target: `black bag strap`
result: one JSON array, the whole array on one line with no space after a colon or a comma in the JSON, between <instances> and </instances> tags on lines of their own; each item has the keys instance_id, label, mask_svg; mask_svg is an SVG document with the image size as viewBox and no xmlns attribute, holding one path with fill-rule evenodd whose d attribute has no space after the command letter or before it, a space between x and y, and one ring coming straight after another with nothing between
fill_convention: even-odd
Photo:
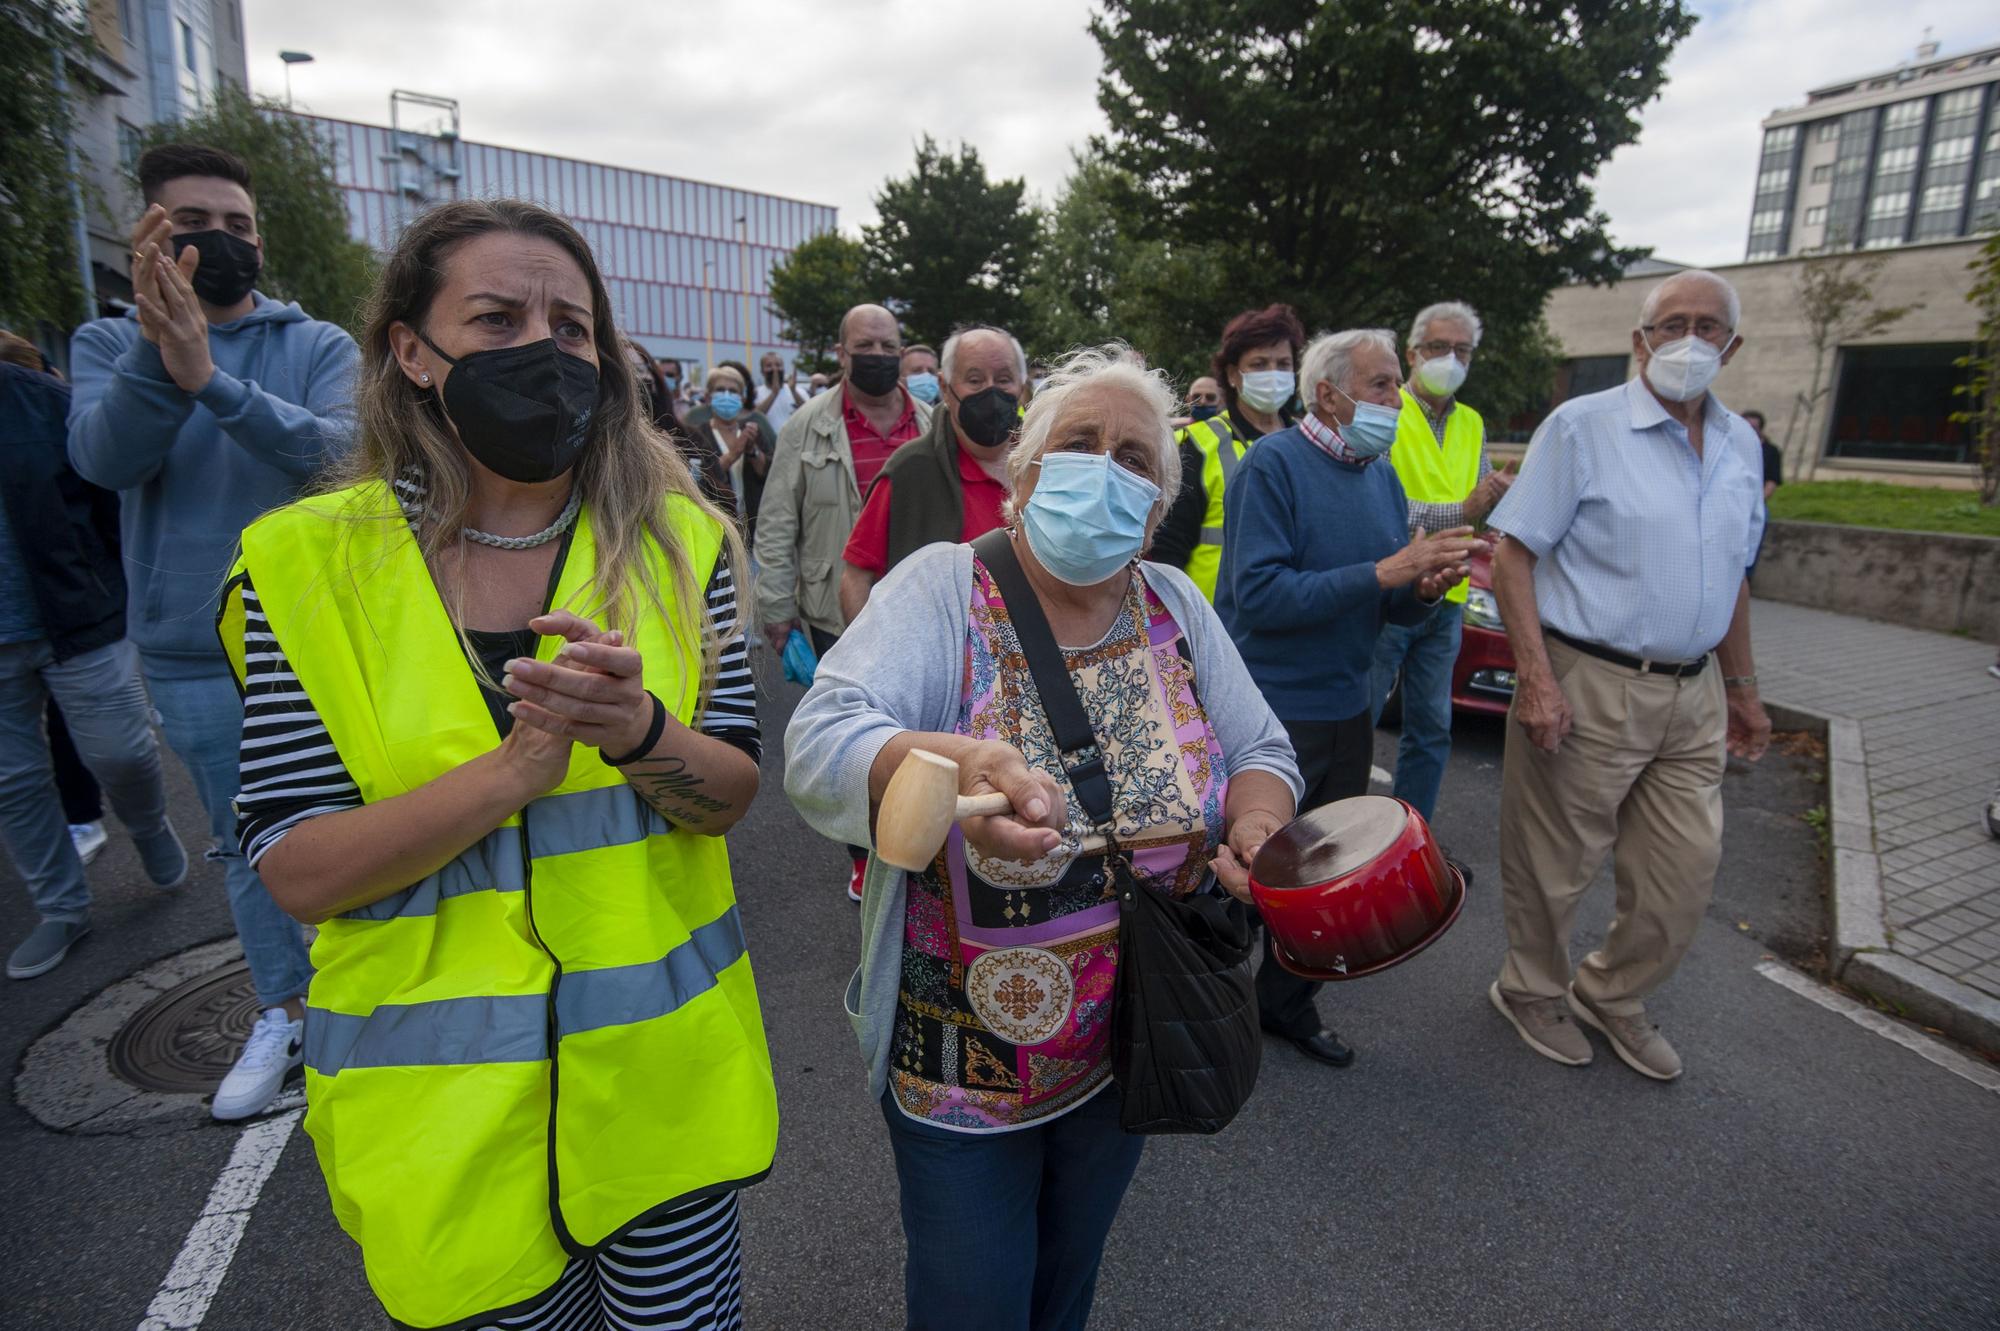
<instances>
[{"instance_id":1,"label":"black bag strap","mask_svg":"<svg viewBox=\"0 0 2000 1331\"><path fill-rule=\"evenodd\" d=\"M1006 528L992 530L971 543L973 551L994 578L1050 723L1065 773L1085 812L1100 829L1111 826L1114 800L1097 738L1042 608L1019 563Z\"/></svg>"}]
</instances>

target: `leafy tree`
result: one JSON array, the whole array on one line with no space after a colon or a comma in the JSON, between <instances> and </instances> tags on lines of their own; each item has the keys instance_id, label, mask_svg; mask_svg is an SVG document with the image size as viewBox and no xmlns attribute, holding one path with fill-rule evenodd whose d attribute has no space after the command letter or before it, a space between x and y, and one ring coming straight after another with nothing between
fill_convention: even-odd
<instances>
[{"instance_id":1,"label":"leafy tree","mask_svg":"<svg viewBox=\"0 0 2000 1331\"><path fill-rule=\"evenodd\" d=\"M875 299L866 276L866 253L861 243L831 230L803 242L773 268L770 278L771 310L784 322L783 336L801 346L810 365L822 365L838 337L839 324L846 311L857 304Z\"/></svg>"},{"instance_id":2,"label":"leafy tree","mask_svg":"<svg viewBox=\"0 0 2000 1331\"><path fill-rule=\"evenodd\" d=\"M1812 375L1807 387L1797 393L1780 447L1786 459L1786 472L1802 481L1811 481L1819 462L1813 423L1821 404L1833 392L1832 359L1838 348L1848 341L1881 334L1922 305L1880 306L1874 296L1886 255L1865 255L1842 249L1802 262L1793 276L1795 297L1812 356ZM1793 445L1795 433L1799 440L1796 454Z\"/></svg>"},{"instance_id":3,"label":"leafy tree","mask_svg":"<svg viewBox=\"0 0 2000 1331\"><path fill-rule=\"evenodd\" d=\"M1021 290L1039 232L1038 216L1024 204L1025 186L1022 180L990 181L976 149L962 144L955 155L943 152L928 134L917 147L914 172L906 178L886 180L875 200L879 221L862 232L873 281L914 337L937 346L960 323L989 323L1021 332L1027 309Z\"/></svg>"},{"instance_id":4,"label":"leafy tree","mask_svg":"<svg viewBox=\"0 0 2000 1331\"><path fill-rule=\"evenodd\" d=\"M250 167L266 261L257 287L272 298L296 301L312 316L339 323L359 335L361 302L373 284L377 261L368 246L349 237L346 208L333 177L334 161L330 150L306 122L289 114L279 101L254 99L224 82L212 104L185 120L151 125L144 135L144 147L173 142L199 143L228 150L243 158Z\"/></svg>"},{"instance_id":5,"label":"leafy tree","mask_svg":"<svg viewBox=\"0 0 2000 1331\"><path fill-rule=\"evenodd\" d=\"M65 330L88 316L78 273L76 220L66 148L73 119L68 92L73 92L77 70L87 69L89 39L77 8L60 0L0 0L0 321L28 336L39 322Z\"/></svg>"},{"instance_id":6,"label":"leafy tree","mask_svg":"<svg viewBox=\"0 0 2000 1331\"><path fill-rule=\"evenodd\" d=\"M1678 0L1580 0L1105 0L1090 26L1104 56L1098 96L1111 128L1103 149L1147 200L1143 235L1169 242L1169 256L1202 252L1204 271L1228 279L1182 326L1206 342L1239 309L1283 299L1296 307L1310 330L1367 325L1402 329L1417 309L1437 298L1461 298L1479 307L1489 330L1482 372L1512 353L1509 338L1534 339L1546 293L1567 281L1610 281L1643 252L1613 245L1589 182L1612 153L1638 136L1636 111L1659 92L1667 58L1694 20Z\"/></svg>"},{"instance_id":7,"label":"leafy tree","mask_svg":"<svg viewBox=\"0 0 2000 1331\"><path fill-rule=\"evenodd\" d=\"M1965 298L1976 307L1980 317L1975 345L1972 352L1955 363L1970 372L1968 383L1954 386L1954 394L1967 398L1968 406L1952 413L1951 420L1970 427L1981 472L1980 504L1993 507L2000 498L2000 234L1990 235L1968 267L1976 279Z\"/></svg>"}]
</instances>

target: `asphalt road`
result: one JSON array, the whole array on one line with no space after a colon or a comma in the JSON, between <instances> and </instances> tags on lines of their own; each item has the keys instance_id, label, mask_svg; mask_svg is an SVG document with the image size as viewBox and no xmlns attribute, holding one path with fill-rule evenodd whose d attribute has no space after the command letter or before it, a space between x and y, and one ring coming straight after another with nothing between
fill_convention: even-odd
<instances>
[{"instance_id":1,"label":"asphalt road","mask_svg":"<svg viewBox=\"0 0 2000 1331\"><path fill-rule=\"evenodd\" d=\"M1819 925L1816 834L1798 815L1824 798L1804 763L1782 756L1728 782L1726 848L1716 904L1687 963L1651 1006L1690 1068L1674 1085L1645 1082L1603 1051L1589 1069L1565 1069L1529 1054L1485 1001L1500 953L1495 826L1501 725L1463 721L1438 823L1446 841L1478 871L1471 899L1453 932L1411 965L1325 993L1322 1011L1360 1051L1354 1068L1333 1072L1271 1045L1255 1099L1218 1138L1153 1140L1110 1240L1093 1328L1994 1328L2000 1315L2000 1098L1771 982L1752 968L1770 953L1809 954ZM744 1198L751 1325L837 1329L900 1326L902 1246L889 1150L838 1000L856 950L840 852L808 834L781 797L778 734L796 690L782 689L768 710L765 793L731 845L778 1075L784 1123L776 1172ZM39 1127L9 1100L0 1113L0 1170L10 1202L0 1220L0 1323L11 1329L137 1327L241 1133L209 1124L123 1136L68 1136ZM262 1194L202 1331L382 1327L352 1246L333 1224L306 1137L295 1132ZM97 931L57 973L0 988L0 1050L13 1071L30 1043L99 989L152 961L229 932L219 876L208 865L174 898L145 887L130 847L117 836L93 871ZM0 939L12 946L32 917L10 872L0 891ZM1586 910L1584 945L1596 940L1610 907L1608 877ZM200 818L177 771L176 820L190 830Z\"/></svg>"}]
</instances>

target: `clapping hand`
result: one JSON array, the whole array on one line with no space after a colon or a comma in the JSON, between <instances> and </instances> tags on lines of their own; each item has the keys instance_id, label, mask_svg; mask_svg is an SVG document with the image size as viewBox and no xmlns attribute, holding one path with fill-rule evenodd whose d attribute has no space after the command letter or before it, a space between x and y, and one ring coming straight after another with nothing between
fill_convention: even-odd
<instances>
[{"instance_id":1,"label":"clapping hand","mask_svg":"<svg viewBox=\"0 0 2000 1331\"><path fill-rule=\"evenodd\" d=\"M516 699L507 709L517 723L599 749L601 753L623 756L639 746L652 727L653 703L643 684L643 659L618 630L602 631L590 620L561 609L530 621L529 627L539 634L563 636L567 641L552 662L519 657L509 663L502 687Z\"/></svg>"},{"instance_id":2,"label":"clapping hand","mask_svg":"<svg viewBox=\"0 0 2000 1331\"><path fill-rule=\"evenodd\" d=\"M215 373L208 338L208 321L190 282L201 257L193 245L171 258L171 226L163 210L154 204L135 230L133 282L141 335L156 345L170 377L183 391L194 395L206 387Z\"/></svg>"}]
</instances>

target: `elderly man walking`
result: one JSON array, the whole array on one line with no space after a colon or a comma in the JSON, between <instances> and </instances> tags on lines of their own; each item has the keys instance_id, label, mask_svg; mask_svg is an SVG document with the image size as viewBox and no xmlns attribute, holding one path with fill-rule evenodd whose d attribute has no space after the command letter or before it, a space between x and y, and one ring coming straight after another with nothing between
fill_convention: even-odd
<instances>
[{"instance_id":1,"label":"elderly man walking","mask_svg":"<svg viewBox=\"0 0 2000 1331\"><path fill-rule=\"evenodd\" d=\"M1488 997L1534 1051L1566 1065L1590 1063L1591 1045L1572 1017L1601 1032L1624 1063L1658 1081L1680 1076L1682 1059L1647 1017L1643 1000L1671 975L1690 944L1711 894L1719 859L1725 750L1755 761L1767 746L1770 727L1755 686L1745 571L1761 537L1761 469L1755 432L1706 389L1740 347L1738 295L1714 273L1689 270L1666 279L1645 300L1631 344L1641 375L1623 386L1562 403L1537 431L1518 479L1491 516L1502 533L1493 582L1520 674L1504 753L1500 867L1509 952ZM1617 912L1605 942L1572 971L1568 947L1575 909L1608 850L1614 855Z\"/></svg>"},{"instance_id":2,"label":"elderly man walking","mask_svg":"<svg viewBox=\"0 0 2000 1331\"><path fill-rule=\"evenodd\" d=\"M1433 533L1484 519L1507 488L1508 477L1492 469L1485 454L1483 421L1479 413L1456 399L1482 335L1479 315L1464 302L1448 301L1427 306L1413 321L1406 350L1411 377L1401 395L1396 440L1389 458L1407 497L1412 525ZM1451 748L1451 680L1461 638L1469 588L1462 582L1449 591L1435 613L1418 626L1387 626L1378 640L1373 663L1372 708L1378 722L1399 674L1402 681L1402 722L1393 793L1431 821Z\"/></svg>"},{"instance_id":3,"label":"elderly man walking","mask_svg":"<svg viewBox=\"0 0 2000 1331\"><path fill-rule=\"evenodd\" d=\"M1467 527L1413 536L1405 497L1393 469L1376 464L1395 441L1400 376L1394 334L1383 330L1354 330L1320 337L1304 350L1298 388L1308 411L1295 425L1266 436L1242 456L1223 495L1226 521L1215 606L1258 686L1290 736L1304 781L1301 810L1367 793L1371 763L1370 670L1377 637L1386 624L1421 624L1445 593L1466 575L1466 561L1478 546ZM1287 973L1276 961L1268 935L1256 987L1264 1026L1312 1058L1339 1068L1353 1061L1353 1051L1322 1023L1313 1000L1319 984Z\"/></svg>"},{"instance_id":4,"label":"elderly man walking","mask_svg":"<svg viewBox=\"0 0 2000 1331\"><path fill-rule=\"evenodd\" d=\"M775 651L782 652L792 630L804 628L816 653L827 653L848 622L840 604L843 553L854 528L862 499L896 450L925 432L932 410L902 386L902 336L897 318L881 305L863 304L849 310L840 323L836 353L842 372L839 390L815 395L796 410L779 432L760 503L753 547L757 563L756 604L765 635ZM867 859L866 849L849 845L848 897L858 903Z\"/></svg>"},{"instance_id":5,"label":"elderly man walking","mask_svg":"<svg viewBox=\"0 0 2000 1331\"><path fill-rule=\"evenodd\" d=\"M1025 352L1017 339L1003 329L981 326L956 330L943 344L942 410L933 409L927 435L896 452L868 492L845 551L839 603L848 622L858 616L876 582L904 558L932 542L967 543L1003 525L1002 507L1007 497L1003 468L1020 419L1020 395L1027 373Z\"/></svg>"}]
</instances>

